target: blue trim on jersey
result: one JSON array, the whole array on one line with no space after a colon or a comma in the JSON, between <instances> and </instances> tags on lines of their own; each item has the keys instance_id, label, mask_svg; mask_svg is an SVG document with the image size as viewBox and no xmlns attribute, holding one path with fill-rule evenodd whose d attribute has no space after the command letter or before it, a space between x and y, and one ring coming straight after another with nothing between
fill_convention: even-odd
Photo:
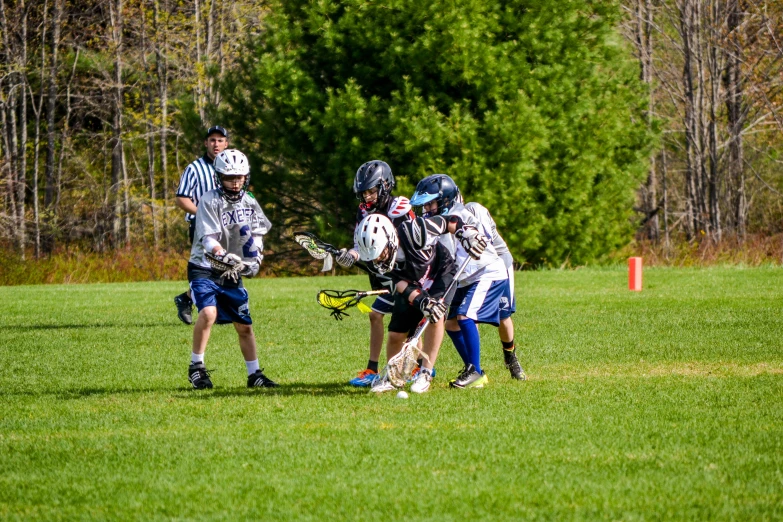
<instances>
[{"instance_id":1,"label":"blue trim on jersey","mask_svg":"<svg viewBox=\"0 0 783 522\"><path fill-rule=\"evenodd\" d=\"M190 284L192 299L199 312L206 307L213 306L217 307L217 324L237 323L251 325L252 321L249 312L248 301L249 297L245 288L231 288L220 285L208 279L202 278L192 280Z\"/></svg>"},{"instance_id":2,"label":"blue trim on jersey","mask_svg":"<svg viewBox=\"0 0 783 522\"><path fill-rule=\"evenodd\" d=\"M508 279L499 281L478 281L462 288L458 288L450 306L448 318L451 319L461 315L465 316L477 322L499 326L500 320L509 317L515 312L515 308L510 299L510 289Z\"/></svg>"}]
</instances>

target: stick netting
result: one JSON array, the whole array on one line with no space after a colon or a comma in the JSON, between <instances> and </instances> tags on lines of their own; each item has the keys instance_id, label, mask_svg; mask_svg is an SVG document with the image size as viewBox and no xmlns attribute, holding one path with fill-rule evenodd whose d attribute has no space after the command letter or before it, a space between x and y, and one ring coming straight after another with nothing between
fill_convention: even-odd
<instances>
[{"instance_id":1,"label":"stick netting","mask_svg":"<svg viewBox=\"0 0 783 522\"><path fill-rule=\"evenodd\" d=\"M367 313L371 310L368 306L360 302L362 297L356 291L350 290L346 291L326 290L322 290L317 295L317 300L318 304L330 310L333 317L337 320L342 320L343 316L350 316L344 311L348 308L355 306L362 312Z\"/></svg>"}]
</instances>

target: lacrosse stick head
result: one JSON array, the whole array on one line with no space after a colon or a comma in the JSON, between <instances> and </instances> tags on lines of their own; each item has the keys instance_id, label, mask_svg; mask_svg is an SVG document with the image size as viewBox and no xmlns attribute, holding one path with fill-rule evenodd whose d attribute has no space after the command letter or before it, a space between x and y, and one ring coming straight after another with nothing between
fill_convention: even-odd
<instances>
[{"instance_id":1,"label":"lacrosse stick head","mask_svg":"<svg viewBox=\"0 0 783 522\"><path fill-rule=\"evenodd\" d=\"M325 244L312 234L308 232L299 232L294 234L293 238L301 247L305 248L312 257L316 259L324 259L330 254Z\"/></svg>"},{"instance_id":2,"label":"lacrosse stick head","mask_svg":"<svg viewBox=\"0 0 783 522\"><path fill-rule=\"evenodd\" d=\"M400 352L388 360L383 372L380 378L388 380L394 386L399 388L403 386L411 377L418 364L419 356L429 361L429 357L418 349L418 339L408 341L404 344Z\"/></svg>"},{"instance_id":3,"label":"lacrosse stick head","mask_svg":"<svg viewBox=\"0 0 783 522\"><path fill-rule=\"evenodd\" d=\"M365 313L369 312L370 308L366 305L360 302L362 297L356 290L347 290L343 291L335 290L321 290L317 295L317 300L318 304L327 309L331 310L331 315L337 320L342 320L343 316L350 316L344 311L348 308L355 306L361 311Z\"/></svg>"}]
</instances>

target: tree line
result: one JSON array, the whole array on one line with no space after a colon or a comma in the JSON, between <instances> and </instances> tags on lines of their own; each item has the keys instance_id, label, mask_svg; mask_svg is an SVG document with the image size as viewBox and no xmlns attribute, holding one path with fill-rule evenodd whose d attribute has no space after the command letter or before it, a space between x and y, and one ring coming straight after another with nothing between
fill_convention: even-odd
<instances>
[{"instance_id":1,"label":"tree line","mask_svg":"<svg viewBox=\"0 0 783 522\"><path fill-rule=\"evenodd\" d=\"M22 255L46 256L66 244L101 251L132 245L184 248L186 233L172 197L181 171L202 149L203 129L216 122L232 130L232 143L251 155L254 191L278 224L268 246L279 253L288 249L280 236L305 227L335 241L349 241L356 202L349 188L357 166L371 158L387 159L399 178L398 192L409 195L418 178L436 171L450 173L468 196L488 205L520 261L533 266L597 260L639 235L654 241L689 240L721 241L728 236L779 232L783 215L781 192L783 6L763 1L632 0L597 2L548 0L431 2L424 5L410 1L277 2L196 0L0 1L0 195L0 240Z\"/></svg>"},{"instance_id":2,"label":"tree line","mask_svg":"<svg viewBox=\"0 0 783 522\"><path fill-rule=\"evenodd\" d=\"M171 202L180 173L198 150L187 133L192 122L194 135L205 122L207 108L222 102L215 85L230 67L238 49L237 36L255 31L264 10L246 2L143 0L64 1L1 1L0 6L0 32L2 36L2 74L0 78L1 170L0 239L14 246L22 257L31 250L36 257L53 252L57 245L75 244L100 251L142 242L158 247L181 244L181 234L173 233L182 217Z\"/></svg>"},{"instance_id":3,"label":"tree line","mask_svg":"<svg viewBox=\"0 0 783 522\"><path fill-rule=\"evenodd\" d=\"M650 154L647 178L640 188L637 210L642 216L642 232L647 238L669 242L672 232L683 234L689 240L700 236L719 243L726 234L741 240L749 232L776 233L781 231L781 149L783 133L783 5L779 2L748 0L703 1L691 0L661 1L634 0L623 5L627 15L622 30L627 40L633 42L635 55L640 65L640 78L648 87L648 120L661 134L661 144Z\"/></svg>"}]
</instances>

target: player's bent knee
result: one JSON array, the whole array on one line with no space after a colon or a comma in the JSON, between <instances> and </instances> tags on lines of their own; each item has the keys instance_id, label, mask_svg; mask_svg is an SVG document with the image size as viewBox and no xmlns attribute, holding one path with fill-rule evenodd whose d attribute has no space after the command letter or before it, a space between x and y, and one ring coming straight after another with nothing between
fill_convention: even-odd
<instances>
[{"instance_id":1,"label":"player's bent knee","mask_svg":"<svg viewBox=\"0 0 783 522\"><path fill-rule=\"evenodd\" d=\"M202 309L199 313L199 317L203 317L207 323L212 324L216 321L217 317L217 308L213 306L207 306Z\"/></svg>"},{"instance_id":2,"label":"player's bent knee","mask_svg":"<svg viewBox=\"0 0 783 522\"><path fill-rule=\"evenodd\" d=\"M384 315L380 313L373 310L369 313L369 318L370 322L374 324L377 323L383 323L383 319Z\"/></svg>"},{"instance_id":3,"label":"player's bent knee","mask_svg":"<svg viewBox=\"0 0 783 522\"><path fill-rule=\"evenodd\" d=\"M252 325L249 324L237 323L235 321L234 325L235 329L239 335L243 336L252 335Z\"/></svg>"}]
</instances>

